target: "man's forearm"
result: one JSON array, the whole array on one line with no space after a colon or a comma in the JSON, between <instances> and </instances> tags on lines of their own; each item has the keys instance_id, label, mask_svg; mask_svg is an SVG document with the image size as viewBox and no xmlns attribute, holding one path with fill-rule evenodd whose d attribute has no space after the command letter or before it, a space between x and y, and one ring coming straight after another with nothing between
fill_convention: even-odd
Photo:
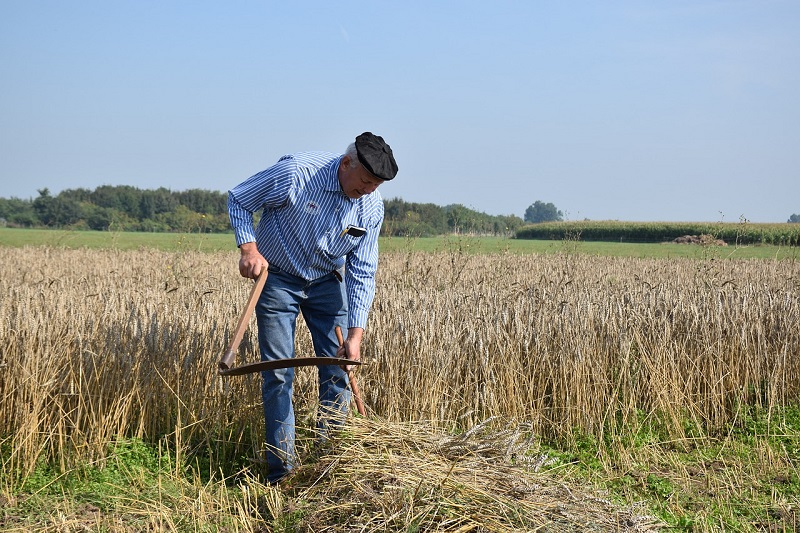
<instances>
[{"instance_id":1,"label":"man's forearm","mask_svg":"<svg viewBox=\"0 0 800 533\"><path fill-rule=\"evenodd\" d=\"M352 327L348 329L348 334L347 339L351 341L357 342L360 344L363 337L364 328L358 327Z\"/></svg>"}]
</instances>

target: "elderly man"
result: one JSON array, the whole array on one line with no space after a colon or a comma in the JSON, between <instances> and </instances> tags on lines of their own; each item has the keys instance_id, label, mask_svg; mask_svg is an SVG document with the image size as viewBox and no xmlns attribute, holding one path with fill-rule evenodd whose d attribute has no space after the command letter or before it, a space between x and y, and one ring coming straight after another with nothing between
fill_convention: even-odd
<instances>
[{"instance_id":1,"label":"elderly man","mask_svg":"<svg viewBox=\"0 0 800 533\"><path fill-rule=\"evenodd\" d=\"M315 354L320 357L338 356L360 361L360 345L375 291L375 276L378 259L378 237L384 214L383 201L377 189L381 184L394 178L398 169L391 149L381 136L366 132L357 137L343 155L321 152L301 152L281 157L276 164L244 181L229 191L228 209L237 244L240 250L239 271L243 277L257 278L263 268L268 268L268 277L256 307L259 346L262 361L294 357L296 318L301 311L312 337ZM295 420L292 400L294 368L262 372L262 395L266 429L268 480L275 484L292 470L294 459ZM324 433L327 426L346 416L350 398L347 369L333 365L318 367L320 411L317 428ZM347 329L347 335L341 348L335 333L335 326ZM254 232L252 214L261 210L261 218Z\"/></svg>"}]
</instances>

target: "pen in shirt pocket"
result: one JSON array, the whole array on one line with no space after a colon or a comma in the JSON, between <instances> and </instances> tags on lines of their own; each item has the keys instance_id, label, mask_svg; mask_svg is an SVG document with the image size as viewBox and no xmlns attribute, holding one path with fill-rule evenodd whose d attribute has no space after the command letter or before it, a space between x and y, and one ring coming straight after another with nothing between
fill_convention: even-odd
<instances>
[{"instance_id":1,"label":"pen in shirt pocket","mask_svg":"<svg viewBox=\"0 0 800 533\"><path fill-rule=\"evenodd\" d=\"M366 229L362 227L351 225L349 225L341 231L340 237L343 237L345 235L349 235L353 237L361 237L366 233Z\"/></svg>"}]
</instances>

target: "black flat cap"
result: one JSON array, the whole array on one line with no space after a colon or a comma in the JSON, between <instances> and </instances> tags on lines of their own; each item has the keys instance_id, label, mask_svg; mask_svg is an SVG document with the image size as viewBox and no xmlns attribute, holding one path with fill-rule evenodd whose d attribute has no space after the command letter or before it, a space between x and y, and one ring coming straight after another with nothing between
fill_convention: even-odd
<instances>
[{"instance_id":1,"label":"black flat cap","mask_svg":"<svg viewBox=\"0 0 800 533\"><path fill-rule=\"evenodd\" d=\"M364 132L356 138L355 145L358 158L362 165L377 178L386 181L393 179L398 171L398 167L394 158L390 146L385 142L383 138L370 132Z\"/></svg>"}]
</instances>

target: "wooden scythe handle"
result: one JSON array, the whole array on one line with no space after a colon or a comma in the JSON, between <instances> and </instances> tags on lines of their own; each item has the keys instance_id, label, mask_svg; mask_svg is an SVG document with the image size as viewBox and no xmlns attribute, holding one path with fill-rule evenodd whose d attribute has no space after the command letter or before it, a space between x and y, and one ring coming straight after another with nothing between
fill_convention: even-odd
<instances>
[{"instance_id":1,"label":"wooden scythe handle","mask_svg":"<svg viewBox=\"0 0 800 533\"><path fill-rule=\"evenodd\" d=\"M349 380L354 399L356 403L357 409L362 416L366 416L366 412L363 403L360 392L354 372L352 370L348 372ZM344 341L341 329L338 325L335 328L336 335L340 346L343 345Z\"/></svg>"},{"instance_id":2,"label":"wooden scythe handle","mask_svg":"<svg viewBox=\"0 0 800 533\"><path fill-rule=\"evenodd\" d=\"M263 265L261 271L251 291L245 308L241 314L233 337L226 351L220 360L218 366L220 371L228 370L232 367L236 357L236 352L242 340L257 302L261 294L268 275L268 268Z\"/></svg>"}]
</instances>

